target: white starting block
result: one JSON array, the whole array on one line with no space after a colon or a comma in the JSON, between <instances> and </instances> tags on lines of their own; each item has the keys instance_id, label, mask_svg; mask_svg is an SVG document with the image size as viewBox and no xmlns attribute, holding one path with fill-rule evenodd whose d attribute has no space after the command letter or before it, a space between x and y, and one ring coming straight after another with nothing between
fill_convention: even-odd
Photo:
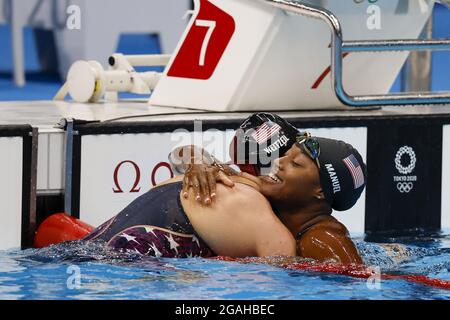
<instances>
[{"instance_id":1,"label":"white starting block","mask_svg":"<svg viewBox=\"0 0 450 320\"><path fill-rule=\"evenodd\" d=\"M160 56L122 57L123 63L116 65L110 63L113 70L118 71L124 76L119 85L99 86L117 82L116 72L98 70L96 62L84 62L85 68L69 73L68 83L88 84L90 88L78 88L67 84L56 98L61 99L68 92L76 102L96 102L104 96L115 99L117 92L147 93L153 91L149 104L153 106L175 107L216 111L255 111L270 110L333 109L349 106L371 106L376 105L450 103L450 94L435 94L427 93L399 95L387 95L408 56L408 51L419 50L450 50L450 40L417 40L433 10L434 0L399 2L385 1L374 4L349 0L341 1L320 1L324 8L281 0L195 0L195 10L188 26L173 55L168 59ZM166 67L162 74L139 74L131 67L144 64L153 65L151 61L158 61ZM73 67L77 69L83 65L79 63Z\"/></svg>"},{"instance_id":2,"label":"white starting block","mask_svg":"<svg viewBox=\"0 0 450 320\"><path fill-rule=\"evenodd\" d=\"M219 111L252 110L269 110L328 109L343 105L334 93L330 68L331 44L330 29L324 22L310 17L291 14L281 9L272 7L265 1L243 0L196 0L195 14L173 58L155 90L150 101L152 105L183 107ZM380 29L371 25L367 2L357 4L352 0L322 2L324 6L340 20L345 40L417 39L431 14L434 3L430 1L409 1L408 10L398 13L396 1L382 1L377 4L381 11ZM345 54L343 81L348 93L352 95L387 94L407 57L408 52Z\"/></svg>"}]
</instances>

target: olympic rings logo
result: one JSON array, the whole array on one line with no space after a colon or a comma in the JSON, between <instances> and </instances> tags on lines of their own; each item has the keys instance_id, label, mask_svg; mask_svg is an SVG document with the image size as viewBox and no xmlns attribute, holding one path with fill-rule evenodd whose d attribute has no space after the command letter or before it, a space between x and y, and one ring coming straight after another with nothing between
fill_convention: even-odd
<instances>
[{"instance_id":1,"label":"olympic rings logo","mask_svg":"<svg viewBox=\"0 0 450 320\"><path fill-rule=\"evenodd\" d=\"M415 169L417 158L416 160L416 155L414 151L411 147L407 146L402 146L397 152L395 160L395 165L397 170L402 174L410 174ZM403 166L401 162L401 159L404 154L409 155L410 161L408 166Z\"/></svg>"},{"instance_id":2,"label":"olympic rings logo","mask_svg":"<svg viewBox=\"0 0 450 320\"><path fill-rule=\"evenodd\" d=\"M397 189L402 193L407 193L411 192L414 186L412 182L401 182L397 183Z\"/></svg>"}]
</instances>

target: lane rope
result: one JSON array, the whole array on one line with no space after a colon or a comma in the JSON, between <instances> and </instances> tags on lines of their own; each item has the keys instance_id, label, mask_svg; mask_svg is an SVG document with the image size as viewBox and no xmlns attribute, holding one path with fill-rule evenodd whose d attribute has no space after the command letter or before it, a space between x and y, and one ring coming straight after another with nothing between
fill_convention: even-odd
<instances>
[{"instance_id":1,"label":"lane rope","mask_svg":"<svg viewBox=\"0 0 450 320\"><path fill-rule=\"evenodd\" d=\"M369 270L368 266L355 264L349 265L326 263L298 262L293 263L283 263L276 266L290 270L298 270L312 272L318 272L325 273L348 276L361 279L367 279L373 277L374 273ZM381 273L381 280L403 280L432 287L446 290L450 290L450 281L432 278L422 275L397 275L385 274ZM242 258L233 258L221 256L212 258L219 261L236 262L246 264L258 262L254 259Z\"/></svg>"}]
</instances>

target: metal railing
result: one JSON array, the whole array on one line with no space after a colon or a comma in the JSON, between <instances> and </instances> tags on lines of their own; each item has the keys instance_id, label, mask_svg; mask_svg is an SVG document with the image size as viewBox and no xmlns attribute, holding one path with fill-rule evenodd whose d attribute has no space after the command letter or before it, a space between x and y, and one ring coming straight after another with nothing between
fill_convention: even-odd
<instances>
[{"instance_id":1,"label":"metal railing","mask_svg":"<svg viewBox=\"0 0 450 320\"><path fill-rule=\"evenodd\" d=\"M407 40L356 41L343 41L343 37L341 25L337 17L331 12L323 8L297 2L282 0L259 0L267 3L277 8L293 13L319 19L327 23L331 30L332 37L331 46L331 68L332 84L338 99L343 103L352 107L366 107L390 105L407 105L430 104L450 104L450 92L440 92L436 93L430 92L402 93L379 95L363 95L353 96L346 93L343 83L343 53L356 52L375 52L398 51L450 50L450 39L428 40L419 40L415 39Z\"/></svg>"}]
</instances>

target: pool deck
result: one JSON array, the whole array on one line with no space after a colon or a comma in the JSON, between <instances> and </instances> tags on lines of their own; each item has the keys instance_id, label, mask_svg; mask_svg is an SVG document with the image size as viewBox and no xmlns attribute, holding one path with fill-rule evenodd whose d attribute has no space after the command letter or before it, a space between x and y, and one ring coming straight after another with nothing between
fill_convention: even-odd
<instances>
[{"instance_id":1,"label":"pool deck","mask_svg":"<svg viewBox=\"0 0 450 320\"><path fill-rule=\"evenodd\" d=\"M255 111L241 112L214 112L177 108L149 106L145 101L131 100L114 103L82 104L70 102L48 101L0 102L0 125L20 125L27 124L37 128L40 132L59 131L58 125L62 119L75 119L79 120L107 122L116 121L136 122L181 121L204 120L232 120L243 119ZM317 119L336 118L341 119L350 118L366 119L373 118L423 116L429 116L450 115L450 105L418 105L416 106L390 106L369 109L343 108L331 110L315 110L279 111L275 109L267 112L274 112L287 119Z\"/></svg>"}]
</instances>

